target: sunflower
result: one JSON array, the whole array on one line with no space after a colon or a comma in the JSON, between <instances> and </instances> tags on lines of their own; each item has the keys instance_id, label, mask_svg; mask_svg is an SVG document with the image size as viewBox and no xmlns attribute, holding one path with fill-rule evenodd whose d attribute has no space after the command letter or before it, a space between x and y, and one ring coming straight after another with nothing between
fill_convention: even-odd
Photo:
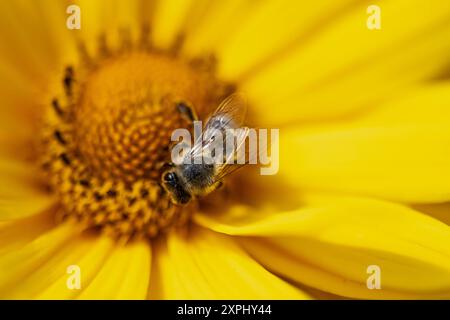
<instances>
[{"instance_id":1,"label":"sunflower","mask_svg":"<svg viewBox=\"0 0 450 320\"><path fill-rule=\"evenodd\" d=\"M395 299L450 298L450 83L448 79L450 44L450 2L446 0L334 1L243 0L85 1L16 1L1 3L0 32L1 129L0 138L0 297L6 299L231 299L295 299L326 298ZM260 176L252 166L231 175L222 189L182 207L173 205L159 183L163 163L168 160L171 130L189 125L173 107L179 102L190 104L203 120L229 93L244 92L249 100L248 123L255 127L280 129L280 172L274 176ZM66 29L67 6L77 4L81 11L81 30ZM373 3L381 9L381 30L367 29L367 7ZM373 268L379 272L379 285L375 289L368 284ZM79 286L71 287L72 270L78 270Z\"/></svg>"}]
</instances>

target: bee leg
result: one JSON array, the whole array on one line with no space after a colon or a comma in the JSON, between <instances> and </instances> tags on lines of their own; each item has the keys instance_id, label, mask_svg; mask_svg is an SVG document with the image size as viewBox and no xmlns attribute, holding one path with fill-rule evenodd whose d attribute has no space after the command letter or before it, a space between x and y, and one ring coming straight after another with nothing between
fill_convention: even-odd
<instances>
[{"instance_id":1,"label":"bee leg","mask_svg":"<svg viewBox=\"0 0 450 320\"><path fill-rule=\"evenodd\" d=\"M212 186L212 191L211 189L209 193L214 193L214 201L218 201L219 203L223 203L224 205L228 203L231 197L231 193L230 190L224 182L220 181L219 181ZM219 191L221 192L217 192L215 194L214 191Z\"/></svg>"},{"instance_id":2,"label":"bee leg","mask_svg":"<svg viewBox=\"0 0 450 320\"><path fill-rule=\"evenodd\" d=\"M233 196L233 190L226 184L221 181L219 184L221 184L215 189L220 189L220 194L222 198L222 201L225 201L225 203L229 203Z\"/></svg>"},{"instance_id":3,"label":"bee leg","mask_svg":"<svg viewBox=\"0 0 450 320\"><path fill-rule=\"evenodd\" d=\"M215 191L223 188L224 186L224 185L223 181L220 181L216 183L213 186L212 192L213 191Z\"/></svg>"},{"instance_id":4,"label":"bee leg","mask_svg":"<svg viewBox=\"0 0 450 320\"><path fill-rule=\"evenodd\" d=\"M176 107L178 111L184 118L190 122L193 122L198 120L197 114L195 112L193 108L184 102L178 102L176 105Z\"/></svg>"}]
</instances>

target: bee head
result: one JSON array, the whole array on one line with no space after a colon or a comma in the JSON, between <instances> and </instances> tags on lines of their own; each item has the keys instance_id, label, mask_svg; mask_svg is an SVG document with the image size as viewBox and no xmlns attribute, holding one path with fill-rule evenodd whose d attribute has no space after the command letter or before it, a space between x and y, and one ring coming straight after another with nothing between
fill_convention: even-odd
<instances>
[{"instance_id":1,"label":"bee head","mask_svg":"<svg viewBox=\"0 0 450 320\"><path fill-rule=\"evenodd\" d=\"M178 205L182 205L186 204L191 200L191 196L186 190L183 182L178 175L175 170L169 170L164 172L162 176L162 184L164 188L170 196L173 203Z\"/></svg>"}]
</instances>

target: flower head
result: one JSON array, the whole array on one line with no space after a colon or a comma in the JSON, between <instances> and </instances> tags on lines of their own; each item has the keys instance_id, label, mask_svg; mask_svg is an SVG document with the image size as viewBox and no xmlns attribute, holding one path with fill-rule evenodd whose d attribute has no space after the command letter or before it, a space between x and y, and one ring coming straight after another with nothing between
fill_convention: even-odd
<instances>
[{"instance_id":1,"label":"flower head","mask_svg":"<svg viewBox=\"0 0 450 320\"><path fill-rule=\"evenodd\" d=\"M448 226L450 191L449 115L450 89L447 71L450 46L450 4L446 1L378 1L382 12L382 30L369 30L365 24L367 3L360 1L321 1L310 4L294 1L82 1L77 1L82 16L81 30L67 30L65 9L61 2L46 0L46 11L39 2L22 6L14 1L5 5L0 22L1 43L0 90L2 96L0 144L0 297L45 299L242 298L290 299L317 298L450 298L450 230ZM280 173L273 177L261 176L248 167L226 178L225 187L184 206L174 205L160 182L165 164L170 161L171 133L178 128L190 128L190 122L176 108L181 104L195 110L202 120L234 91L244 91L249 99L249 125L280 128ZM373 284L373 271L380 276Z\"/></svg>"}]
</instances>

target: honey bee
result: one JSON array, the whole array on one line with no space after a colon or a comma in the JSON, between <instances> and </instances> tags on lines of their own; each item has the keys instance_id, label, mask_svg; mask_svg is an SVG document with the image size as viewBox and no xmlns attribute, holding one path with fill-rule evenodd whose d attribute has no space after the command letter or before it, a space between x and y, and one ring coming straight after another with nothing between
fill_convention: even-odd
<instances>
[{"instance_id":1,"label":"honey bee","mask_svg":"<svg viewBox=\"0 0 450 320\"><path fill-rule=\"evenodd\" d=\"M200 136L197 139L191 149L182 156L182 160L177 164L173 163L169 164L169 169L164 172L161 177L161 183L163 187L169 195L173 203L179 205L185 205L193 198L207 195L222 185L222 179L247 163L242 163L238 164L234 163L237 155L241 149L245 144L245 140L248 134L248 127L242 127L246 111L246 104L244 98L238 94L233 94L224 100L212 114L208 118ZM233 151L225 150L225 144L222 139L230 130L239 129L233 138ZM218 145L222 149L220 155L222 161L216 162L207 160L211 160L211 155L214 155L214 148L217 142L222 143ZM194 120L194 113L187 105L183 104L178 107L180 112L184 113Z\"/></svg>"}]
</instances>

